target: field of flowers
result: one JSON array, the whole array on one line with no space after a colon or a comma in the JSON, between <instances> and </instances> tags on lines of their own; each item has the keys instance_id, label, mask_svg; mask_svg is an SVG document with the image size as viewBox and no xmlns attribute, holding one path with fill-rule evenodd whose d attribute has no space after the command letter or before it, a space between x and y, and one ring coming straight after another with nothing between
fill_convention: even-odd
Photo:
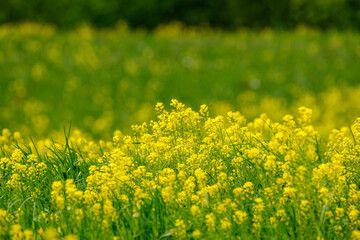
<instances>
[{"instance_id":1,"label":"field of flowers","mask_svg":"<svg viewBox=\"0 0 360 240\"><path fill-rule=\"evenodd\" d=\"M3 129L1 138L0 184L0 235L2 239L59 239L65 236L65 240L76 239L235 239L360 239L359 183L360 139L360 117L351 127L332 131L328 143L322 147L318 133L311 124L312 110L304 107L299 108L298 118L287 114L280 123L271 121L265 114L248 123L239 112L228 112L226 117L218 116L210 119L207 105L202 105L199 111L194 111L176 100L172 100L170 112L160 102L155 106L158 113L157 120L132 126L133 134L124 136L120 131L114 132L113 141L96 143L83 138L78 131L71 136L65 133L66 139L64 145L49 140L45 143L26 143L20 133Z\"/></svg>"},{"instance_id":2,"label":"field of flowers","mask_svg":"<svg viewBox=\"0 0 360 240\"><path fill-rule=\"evenodd\" d=\"M97 137L110 139L114 129L129 129L132 124L137 124L155 118L153 107L158 102L168 103L174 98L194 108L207 103L213 116L226 114L230 110L239 111L249 119L253 119L263 112L278 121L287 113L295 114L300 106L313 108L313 122L321 134L327 136L331 129L345 126L354 121L360 111L360 89L358 85L360 72L360 35L356 32L324 32L303 28L299 28L292 32L271 31L266 29L261 32L242 31L227 33L209 29L184 29L178 24L160 27L153 33L128 30L125 24L119 24L116 29L95 30L86 26L62 33L51 27L32 24L23 24L18 26L6 25L0 26L0 82L2 90L0 96L0 126L20 131L25 135L40 136L53 136L53 132L70 124Z\"/></svg>"},{"instance_id":3,"label":"field of flowers","mask_svg":"<svg viewBox=\"0 0 360 240\"><path fill-rule=\"evenodd\" d=\"M324 32L303 28L291 32L271 31L252 32L245 29L230 33L209 29L185 29L179 24L161 26L152 33L128 30L125 24L119 24L116 29L96 30L85 26L69 31L58 31L50 26L29 24L0 26L0 94L0 239L72 240L87 239L360 239L360 67L360 34L352 32Z\"/></svg>"}]
</instances>

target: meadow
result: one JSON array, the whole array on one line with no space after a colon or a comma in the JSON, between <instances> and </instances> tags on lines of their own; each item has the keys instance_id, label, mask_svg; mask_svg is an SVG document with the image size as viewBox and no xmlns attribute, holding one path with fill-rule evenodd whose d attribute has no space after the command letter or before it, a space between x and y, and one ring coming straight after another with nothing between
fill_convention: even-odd
<instances>
[{"instance_id":1,"label":"meadow","mask_svg":"<svg viewBox=\"0 0 360 240\"><path fill-rule=\"evenodd\" d=\"M0 25L0 94L0 239L114 239L360 239L360 96L360 37L357 32L320 31L303 27L290 31L265 29L257 32L244 29L229 33L214 29L184 27L178 23L160 26L153 32L129 30L124 22L111 29L95 29L85 25L73 30L60 31L48 25L25 23L18 25Z\"/></svg>"},{"instance_id":2,"label":"meadow","mask_svg":"<svg viewBox=\"0 0 360 240\"><path fill-rule=\"evenodd\" d=\"M170 99L176 99L196 109L203 104L207 104L214 115L223 115L232 110L240 111L247 119L254 119L264 112L274 119L279 121L287 113L295 114L299 106L307 106L314 110L313 122L326 137L331 129L347 125L354 121L360 109L358 79L360 72L360 35L355 32L323 32L302 27L292 31L274 31L266 29L260 32L252 32L245 29L230 33L209 29L187 29L178 24L159 26L153 34L142 30L130 31L125 24L119 23L115 29L96 30L86 26L69 31L58 31L50 26L30 24L0 26L0 69L1 73L0 116L0 126L20 131L25 134L39 137L52 136L53 132L71 124L97 138L110 138L114 129L130 129L131 124L137 124L155 118L153 107L158 102L170 103Z\"/></svg>"}]
</instances>

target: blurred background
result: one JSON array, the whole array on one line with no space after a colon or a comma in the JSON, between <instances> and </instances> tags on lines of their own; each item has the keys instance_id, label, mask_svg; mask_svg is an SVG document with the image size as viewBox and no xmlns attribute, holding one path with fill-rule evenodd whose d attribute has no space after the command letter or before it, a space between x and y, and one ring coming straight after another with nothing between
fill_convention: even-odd
<instances>
[{"instance_id":1,"label":"blurred background","mask_svg":"<svg viewBox=\"0 0 360 240\"><path fill-rule=\"evenodd\" d=\"M208 104L213 116L232 110L240 111L248 120L252 120L264 112L278 122L287 113L296 114L298 106L313 107L313 117L315 125L322 135L327 136L331 129L350 125L360 114L360 35L360 2L356 0L315 0L265 1L231 0L224 1L178 0L132 0L107 1L93 0L63 0L54 2L42 0L20 0L4 1L0 0L0 127L20 131L24 134L40 137L49 136L69 125L91 134L95 138L111 139L113 131L117 129L127 132L132 124L137 124L155 118L154 107L157 102L169 103L173 97L197 110L201 104Z\"/></svg>"},{"instance_id":2,"label":"blurred background","mask_svg":"<svg viewBox=\"0 0 360 240\"><path fill-rule=\"evenodd\" d=\"M7 1L1 0L0 5L0 23L23 21L33 21L53 24L61 28L70 28L81 23L86 22L98 27L106 27L113 26L121 19L129 23L130 27L140 27L150 29L156 28L160 24L179 21L187 25L201 25L231 29L242 27L261 28L265 27L280 28L293 28L300 24L325 28L343 28L360 29L360 2L356 0L280 0L277 1L263 0L254 1L250 0L166 0L109 0L105 1L97 0L62 0L58 1L36 0L17 0Z\"/></svg>"}]
</instances>

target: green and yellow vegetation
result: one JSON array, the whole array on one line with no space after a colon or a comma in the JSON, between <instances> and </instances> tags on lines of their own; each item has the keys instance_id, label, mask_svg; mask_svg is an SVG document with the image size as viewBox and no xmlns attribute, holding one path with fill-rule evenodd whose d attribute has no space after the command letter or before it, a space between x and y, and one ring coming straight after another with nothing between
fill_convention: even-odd
<instances>
[{"instance_id":1,"label":"green and yellow vegetation","mask_svg":"<svg viewBox=\"0 0 360 240\"><path fill-rule=\"evenodd\" d=\"M177 24L161 26L153 33L129 31L125 24L119 24L116 29L97 30L84 26L74 30L63 32L47 26L32 24L4 25L0 27L0 69L1 73L0 116L0 126L20 131L25 135L38 136L53 136L56 131L70 124L98 138L111 138L111 132L118 128L129 129L132 124L137 124L155 118L153 107L157 102L169 103L173 97L194 108L206 103L214 115L224 115L230 110L239 111L249 119L253 119L263 112L278 121L287 113L295 114L299 106L306 106L313 109L313 120L316 127L325 137L334 128L339 128L353 122L360 111L359 92L360 61L359 32L324 32L303 28L299 28L294 32L264 30L260 32L252 32L243 30L233 33L229 33L207 29L189 29Z\"/></svg>"},{"instance_id":2,"label":"green and yellow vegetation","mask_svg":"<svg viewBox=\"0 0 360 240\"><path fill-rule=\"evenodd\" d=\"M178 24L158 27L153 33L128 30L124 23L113 29L95 30L86 26L71 31L58 31L50 26L30 24L0 26L0 70L1 74L0 117L0 239L72 240L83 239L360 239L360 105L358 79L360 75L360 35L354 32L324 32L303 28L291 32L266 30L259 32L241 31L229 33L207 29L185 28Z\"/></svg>"},{"instance_id":3,"label":"green and yellow vegetation","mask_svg":"<svg viewBox=\"0 0 360 240\"><path fill-rule=\"evenodd\" d=\"M2 131L0 168L1 180L0 219L1 223L0 234L2 238L21 239L60 239L154 239L165 238L188 239L260 239L274 237L284 239L359 239L360 213L359 167L360 117L351 127L332 131L326 146L321 147L319 134L311 124L312 110L304 107L299 108L298 118L286 114L280 123L272 121L264 114L250 123L238 112L228 112L226 118L221 116L210 118L207 105L202 105L199 111L194 111L176 100L171 100L172 111L167 111L160 102L156 106L158 113L157 120L132 126L132 135L123 135L121 131L115 131L113 141L96 143L85 138L78 132L67 136L64 144L49 141L27 143L18 131L12 134L7 128Z\"/></svg>"}]
</instances>

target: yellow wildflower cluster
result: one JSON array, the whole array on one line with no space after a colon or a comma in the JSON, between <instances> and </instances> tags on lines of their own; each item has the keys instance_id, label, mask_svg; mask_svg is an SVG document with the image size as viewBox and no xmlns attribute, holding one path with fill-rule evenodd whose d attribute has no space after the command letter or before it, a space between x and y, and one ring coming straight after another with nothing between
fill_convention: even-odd
<instances>
[{"instance_id":1,"label":"yellow wildflower cluster","mask_svg":"<svg viewBox=\"0 0 360 240\"><path fill-rule=\"evenodd\" d=\"M240 112L229 112L226 118L219 116L210 118L207 106L201 106L200 111L195 111L176 100L172 100L170 112L160 103L155 106L158 113L157 120L132 126L133 135L125 135L118 131L114 133L113 141L95 143L78 132L66 137L65 142L55 143L47 140L29 144L17 133L12 133L6 129L2 131L0 171L1 196L0 203L0 236L9 236L13 239L32 239L35 235L47 239L125 239L134 238L155 239L169 237L180 239L229 239L233 238L260 239L271 236L275 238L291 238L328 239L337 238L358 239L360 226L360 180L359 176L360 152L360 118L350 127L332 131L327 144L322 143L318 133L311 124L312 110L304 107L299 108L299 117L286 115L281 122L274 122L264 114L248 124Z\"/></svg>"}]
</instances>

